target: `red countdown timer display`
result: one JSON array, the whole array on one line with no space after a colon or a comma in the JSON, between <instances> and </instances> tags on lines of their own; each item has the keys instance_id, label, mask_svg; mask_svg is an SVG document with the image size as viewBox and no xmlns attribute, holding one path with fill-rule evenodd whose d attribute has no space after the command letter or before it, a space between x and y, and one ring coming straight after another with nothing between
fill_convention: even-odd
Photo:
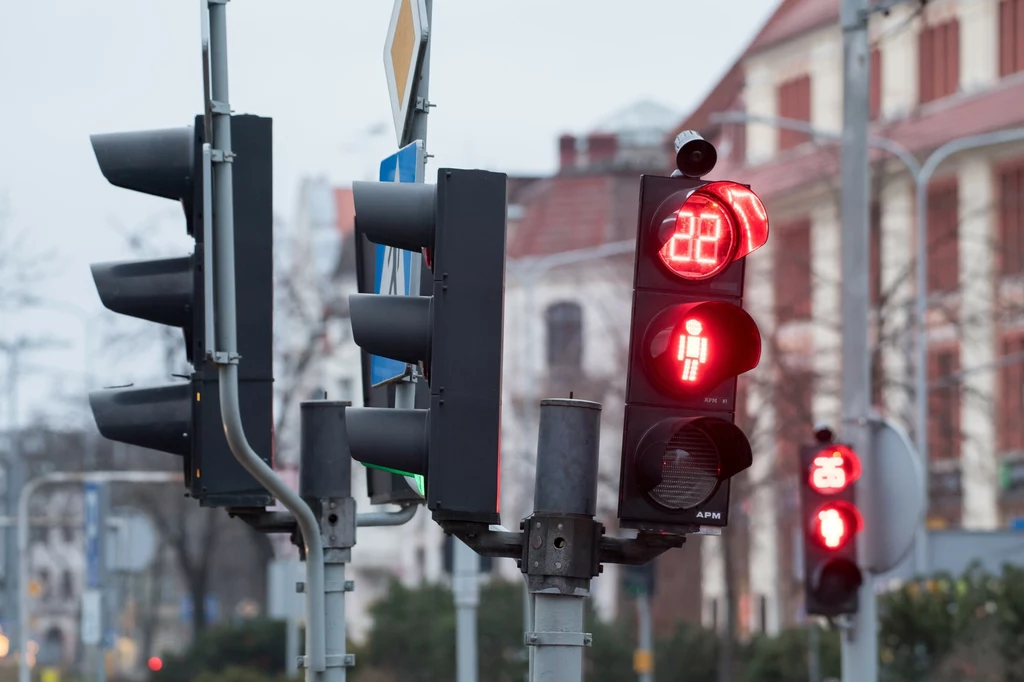
<instances>
[{"instance_id":1,"label":"red countdown timer display","mask_svg":"<svg viewBox=\"0 0 1024 682\"><path fill-rule=\"evenodd\" d=\"M826 549L835 550L842 548L862 527L862 519L856 507L846 502L838 501L826 504L819 509L812 520L812 537Z\"/></svg>"},{"instance_id":2,"label":"red countdown timer display","mask_svg":"<svg viewBox=\"0 0 1024 682\"><path fill-rule=\"evenodd\" d=\"M748 187L732 182L712 182L694 191L681 206L668 202L659 211L660 224L659 239L662 245L658 253L662 263L675 275L688 280L705 280L718 274L731 263L763 245L768 237L768 218L762 202Z\"/></svg>"},{"instance_id":3,"label":"red countdown timer display","mask_svg":"<svg viewBox=\"0 0 1024 682\"><path fill-rule=\"evenodd\" d=\"M822 449L813 459L811 463L808 482L811 488L820 494L831 495L842 491L860 477L861 469L859 458L852 449L844 445L834 445Z\"/></svg>"}]
</instances>

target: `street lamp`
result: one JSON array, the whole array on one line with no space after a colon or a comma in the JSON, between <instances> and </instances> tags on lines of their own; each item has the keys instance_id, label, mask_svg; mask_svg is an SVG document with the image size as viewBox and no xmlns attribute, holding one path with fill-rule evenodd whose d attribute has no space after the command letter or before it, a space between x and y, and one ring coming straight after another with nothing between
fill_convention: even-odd
<instances>
[{"instance_id":1,"label":"street lamp","mask_svg":"<svg viewBox=\"0 0 1024 682\"><path fill-rule=\"evenodd\" d=\"M915 274L915 442L922 464L923 479L920 483L925 494L926 511L928 500L928 456L927 425L928 420L927 331L926 318L928 298L927 287L927 246L928 240L927 189L934 172L950 156L963 151L1020 141L1024 141L1024 127L970 136L950 141L937 148L921 164L907 148L888 138L869 135L868 145L891 153L904 163L914 180L916 201L915 210L916 257ZM804 121L749 114L742 111L726 111L711 114L708 119L713 123L759 123L810 134L817 137L837 141L842 139L842 133L821 130ZM915 561L917 572L925 572L928 563L926 514L915 539Z\"/></svg>"}]
</instances>

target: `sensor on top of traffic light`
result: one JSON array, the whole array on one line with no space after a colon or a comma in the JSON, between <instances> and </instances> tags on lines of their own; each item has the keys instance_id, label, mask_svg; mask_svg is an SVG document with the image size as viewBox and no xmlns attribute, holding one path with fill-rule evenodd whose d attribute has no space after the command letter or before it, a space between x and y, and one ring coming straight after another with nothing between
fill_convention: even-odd
<instances>
[{"instance_id":1,"label":"sensor on top of traffic light","mask_svg":"<svg viewBox=\"0 0 1024 682\"><path fill-rule=\"evenodd\" d=\"M737 376L758 366L762 343L757 325L742 306L745 257L767 243L769 218L761 201L749 187L730 181L703 181L694 177L712 170L716 156L713 146L693 132L676 139L680 172L671 177L643 176L641 180L620 487L619 516L622 527L680 533L697 532L701 526L726 526L730 478L751 466L752 452L746 436L733 424Z\"/></svg>"},{"instance_id":2,"label":"sensor on top of traffic light","mask_svg":"<svg viewBox=\"0 0 1024 682\"><path fill-rule=\"evenodd\" d=\"M801 516L804 527L805 605L807 614L831 616L857 612L857 594L862 581L862 574L857 562L856 536L863 528L863 520L855 502L855 484L862 472L859 457L848 445L820 443L801 447Z\"/></svg>"}]
</instances>

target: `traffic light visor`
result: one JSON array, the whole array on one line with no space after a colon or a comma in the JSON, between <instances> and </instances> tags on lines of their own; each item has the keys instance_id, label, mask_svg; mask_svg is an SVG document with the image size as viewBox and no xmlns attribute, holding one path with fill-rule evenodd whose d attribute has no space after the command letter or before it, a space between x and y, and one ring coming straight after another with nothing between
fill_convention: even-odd
<instances>
[{"instance_id":1,"label":"traffic light visor","mask_svg":"<svg viewBox=\"0 0 1024 682\"><path fill-rule=\"evenodd\" d=\"M863 523L860 513L852 504L842 501L837 501L825 504L817 510L811 520L811 534L814 541L825 549L836 550L845 547L862 527Z\"/></svg>"},{"instance_id":2,"label":"traffic light visor","mask_svg":"<svg viewBox=\"0 0 1024 682\"><path fill-rule=\"evenodd\" d=\"M738 428L726 420L712 417L666 419L654 425L642 437L637 453L637 467L638 483L653 503L673 511L692 509L705 502L715 493L720 482L749 467L752 462L752 453L748 441Z\"/></svg>"},{"instance_id":3,"label":"traffic light visor","mask_svg":"<svg viewBox=\"0 0 1024 682\"><path fill-rule=\"evenodd\" d=\"M690 193L678 193L671 196L659 207L655 217L658 255L661 262L672 274L687 280L704 280L719 274L731 263L757 249L768 240L768 218L762 202L749 188L734 182L712 182Z\"/></svg>"},{"instance_id":4,"label":"traffic light visor","mask_svg":"<svg viewBox=\"0 0 1024 682\"><path fill-rule=\"evenodd\" d=\"M808 478L809 486L819 494L830 495L840 493L860 477L861 467L859 458L852 449L844 445L832 445L820 450L814 457L811 463Z\"/></svg>"},{"instance_id":5,"label":"traffic light visor","mask_svg":"<svg viewBox=\"0 0 1024 682\"><path fill-rule=\"evenodd\" d=\"M753 369L759 362L761 341L757 325L741 307L726 302L713 301L671 306L652 319L643 342L643 357L652 380L665 391L682 398L693 396L713 389L727 379Z\"/></svg>"}]
</instances>

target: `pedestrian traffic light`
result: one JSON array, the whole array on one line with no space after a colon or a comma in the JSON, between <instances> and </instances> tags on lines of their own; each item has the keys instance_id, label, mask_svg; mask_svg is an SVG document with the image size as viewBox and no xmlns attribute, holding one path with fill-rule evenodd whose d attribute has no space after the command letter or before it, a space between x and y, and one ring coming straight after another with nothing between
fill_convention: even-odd
<instances>
[{"instance_id":1,"label":"pedestrian traffic light","mask_svg":"<svg viewBox=\"0 0 1024 682\"><path fill-rule=\"evenodd\" d=\"M768 219L762 202L748 187L732 182L709 182L683 175L679 177L642 176L641 180L618 514L621 527L679 533L695 532L698 526L726 526L728 518L729 479L752 464L752 451L746 437L734 423L737 376L756 367L760 357L760 335L756 324L742 308L745 257L767 241ZM702 162L701 171L708 172L710 165ZM704 162L714 154L701 153Z\"/></svg>"},{"instance_id":2,"label":"pedestrian traffic light","mask_svg":"<svg viewBox=\"0 0 1024 682\"><path fill-rule=\"evenodd\" d=\"M860 459L848 445L820 442L801 447L801 516L803 528L805 607L807 615L833 616L856 613L858 608L858 591L862 581L862 574L857 562L856 534L862 530L863 522L855 502L855 484L860 475Z\"/></svg>"},{"instance_id":3,"label":"pedestrian traffic light","mask_svg":"<svg viewBox=\"0 0 1024 682\"><path fill-rule=\"evenodd\" d=\"M204 183L213 183L204 164L204 117L197 116L194 127L94 135L90 138L102 174L115 186L182 202L188 234L196 240L194 254L175 258L92 264L92 273L102 304L115 312L183 329L186 358L194 370L185 380L159 386L111 388L90 392L90 405L100 433L108 439L181 456L188 491L206 507L262 508L274 502L270 495L235 459L227 443L221 419L217 367L207 360L205 291L206 249L213 239L205 230L206 213ZM273 445L272 398L272 119L246 115L231 118L236 303L239 362L239 397L242 418L250 444L269 464Z\"/></svg>"},{"instance_id":4,"label":"pedestrian traffic light","mask_svg":"<svg viewBox=\"0 0 1024 682\"><path fill-rule=\"evenodd\" d=\"M476 170L439 169L436 185L359 182L353 184L356 229L372 242L425 254L432 290L420 296L351 294L350 313L354 340L366 353L417 365L430 388L429 409L352 408L345 413L352 457L366 465L407 475L424 475L427 505L436 521L498 522L499 495L501 374L507 191L507 175Z\"/></svg>"}]
</instances>

